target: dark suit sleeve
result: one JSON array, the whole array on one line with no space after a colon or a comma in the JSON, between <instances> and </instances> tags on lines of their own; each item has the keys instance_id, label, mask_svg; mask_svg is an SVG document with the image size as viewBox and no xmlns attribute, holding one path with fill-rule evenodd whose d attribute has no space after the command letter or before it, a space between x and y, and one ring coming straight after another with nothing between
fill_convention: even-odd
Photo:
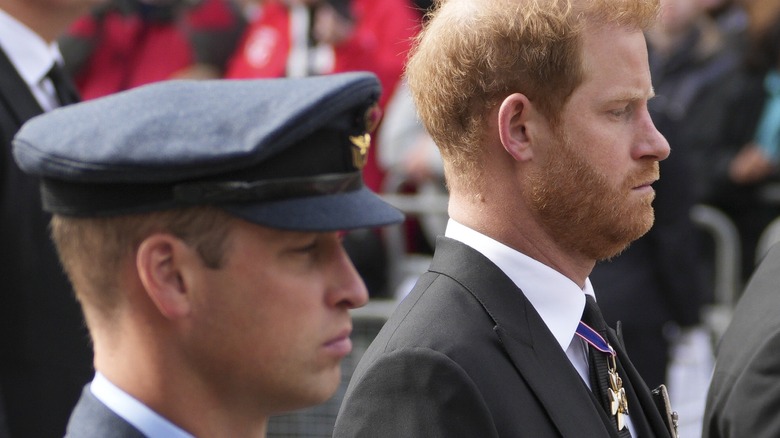
<instances>
[{"instance_id":1,"label":"dark suit sleeve","mask_svg":"<svg viewBox=\"0 0 780 438\"><path fill-rule=\"evenodd\" d=\"M757 351L745 351L745 368L736 368L740 375L737 379L727 375L719 375L717 369L713 378L713 382L734 382L721 390L726 394L709 401L708 414L704 416L708 424L704 427L707 438L780 437L780 364L778 353L780 349L780 332L775 332L763 342Z\"/></svg>"},{"instance_id":2,"label":"dark suit sleeve","mask_svg":"<svg viewBox=\"0 0 780 438\"><path fill-rule=\"evenodd\" d=\"M487 408L474 383L461 367L444 354L425 348L410 348L395 351L382 355L351 383L337 419L333 436L337 438L348 437L406 437L493 437L498 436Z\"/></svg>"}]
</instances>

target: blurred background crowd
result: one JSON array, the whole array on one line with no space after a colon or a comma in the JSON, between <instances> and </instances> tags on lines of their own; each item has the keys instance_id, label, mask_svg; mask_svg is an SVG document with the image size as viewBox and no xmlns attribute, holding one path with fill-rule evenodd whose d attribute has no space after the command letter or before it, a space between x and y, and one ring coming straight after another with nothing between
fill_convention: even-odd
<instances>
[{"instance_id":1,"label":"blurred background crowd","mask_svg":"<svg viewBox=\"0 0 780 438\"><path fill-rule=\"evenodd\" d=\"M658 129L667 137L673 152L661 165L661 179L656 186L656 223L652 230L618 257L598 264L591 277L598 300L610 325L621 319L628 351L651 388L666 381L672 392L684 392L693 404L703 403L706 388L694 386L696 378L705 386L711 366L712 348L723 325L716 310L727 311L769 244L777 239L773 221L780 215L780 0L662 0L663 13L655 28L647 36L655 96L649 107ZM353 232L345 236L345 243L374 300L400 300L420 272L446 222L446 189L437 149L419 123L402 76L406 56L432 2L421 0L106 0L72 23L58 41L65 66L84 101L152 82L176 79L232 79L294 77L363 70L377 74L384 89L380 103L385 116L374 138L365 172L366 184L409 213L408 221L395 229ZM23 430L37 424L16 425L9 415L9 429L19 428L18 436L47 436ZM697 375L685 374L687 364Z\"/></svg>"}]
</instances>

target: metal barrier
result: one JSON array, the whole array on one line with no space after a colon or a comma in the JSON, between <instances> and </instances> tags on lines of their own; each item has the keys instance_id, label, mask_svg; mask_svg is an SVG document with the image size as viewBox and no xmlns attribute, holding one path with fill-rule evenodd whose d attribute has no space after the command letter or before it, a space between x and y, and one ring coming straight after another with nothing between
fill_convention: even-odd
<instances>
[{"instance_id":1,"label":"metal barrier","mask_svg":"<svg viewBox=\"0 0 780 438\"><path fill-rule=\"evenodd\" d=\"M395 297L402 297L407 290L405 286L410 280L415 279L425 272L430 263L431 257L427 255L409 253L406 248L407 239L403 223L383 228L388 257L389 289ZM382 194L383 199L408 215L418 216L431 215L442 215L446 217L448 198L447 194L427 194L423 196L398 194ZM444 228L438 234L444 235Z\"/></svg>"},{"instance_id":2,"label":"metal barrier","mask_svg":"<svg viewBox=\"0 0 780 438\"><path fill-rule=\"evenodd\" d=\"M731 219L724 213L718 209L708 205L700 204L693 207L691 211L691 218L696 225L709 233L715 242L714 291L716 303L732 307L741 289L741 240L736 227Z\"/></svg>"},{"instance_id":3,"label":"metal barrier","mask_svg":"<svg viewBox=\"0 0 780 438\"><path fill-rule=\"evenodd\" d=\"M693 222L700 228L709 233L715 243L714 266L714 303L703 311L704 322L712 332L715 340L719 340L729 324L734 306L742 287L741 280L741 240L737 229L732 220L724 213L718 209L708 205L700 204L693 207L690 214Z\"/></svg>"}]
</instances>

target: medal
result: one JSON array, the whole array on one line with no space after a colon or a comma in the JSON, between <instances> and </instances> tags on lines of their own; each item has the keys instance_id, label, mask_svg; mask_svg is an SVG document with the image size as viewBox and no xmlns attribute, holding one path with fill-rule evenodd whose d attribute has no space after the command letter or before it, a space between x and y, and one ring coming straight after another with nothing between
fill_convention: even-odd
<instances>
[{"instance_id":1,"label":"medal","mask_svg":"<svg viewBox=\"0 0 780 438\"><path fill-rule=\"evenodd\" d=\"M381 111L378 105L374 104L365 113L359 123L364 127L364 131L358 135L349 136L349 139L352 144L352 155L353 165L358 169L362 169L365 165L367 161L368 151L371 144L371 134L377 127L381 119Z\"/></svg>"},{"instance_id":2,"label":"medal","mask_svg":"<svg viewBox=\"0 0 780 438\"><path fill-rule=\"evenodd\" d=\"M615 355L610 355L608 362L608 369L610 387L609 390L609 397L611 414L615 416L618 430L622 430L625 426L625 420L624 416L628 414L628 403L626 393L623 387L622 380L617 373Z\"/></svg>"},{"instance_id":3,"label":"medal","mask_svg":"<svg viewBox=\"0 0 780 438\"><path fill-rule=\"evenodd\" d=\"M609 388L607 388L609 407L609 413L615 417L618 430L622 430L626 425L626 420L625 416L629 415L627 396L621 377L618 375L616 363L616 352L602 336L585 323L580 322L576 334L597 350L608 355L607 363L608 373Z\"/></svg>"}]
</instances>

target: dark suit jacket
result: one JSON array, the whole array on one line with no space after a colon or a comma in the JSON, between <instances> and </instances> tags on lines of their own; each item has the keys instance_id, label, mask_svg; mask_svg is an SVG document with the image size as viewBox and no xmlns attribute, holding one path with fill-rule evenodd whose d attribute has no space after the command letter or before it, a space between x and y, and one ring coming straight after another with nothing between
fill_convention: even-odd
<instances>
[{"instance_id":1,"label":"dark suit jacket","mask_svg":"<svg viewBox=\"0 0 780 438\"><path fill-rule=\"evenodd\" d=\"M731 322L721 340L716 353L716 363L707 399L703 428L703 437L718 438L724 437L739 438L745 437L756 438L780 437L780 337L780 245L774 245L755 272L737 305Z\"/></svg>"},{"instance_id":2,"label":"dark suit jacket","mask_svg":"<svg viewBox=\"0 0 780 438\"><path fill-rule=\"evenodd\" d=\"M512 281L488 259L470 247L451 239L439 238L431 266L387 322L361 360L351 380L335 425L334 437L573 437L615 437L605 413L595 405L595 399L536 311ZM643 438L669 436L645 386L612 332L610 341L619 353L621 375L637 391L629 391L629 408L632 420Z\"/></svg>"},{"instance_id":3,"label":"dark suit jacket","mask_svg":"<svg viewBox=\"0 0 780 438\"><path fill-rule=\"evenodd\" d=\"M69 415L79 396L81 388L92 376L92 354L80 311L67 280L61 269L47 231L49 216L41 211L38 180L25 174L16 166L11 153L11 140L24 122L43 111L4 53L0 49L0 136L2 143L0 158L0 386L12 436L25 437L62 437Z\"/></svg>"},{"instance_id":4,"label":"dark suit jacket","mask_svg":"<svg viewBox=\"0 0 780 438\"><path fill-rule=\"evenodd\" d=\"M87 385L84 389L68 424L65 438L145 438L140 431L116 414L94 396Z\"/></svg>"}]
</instances>

